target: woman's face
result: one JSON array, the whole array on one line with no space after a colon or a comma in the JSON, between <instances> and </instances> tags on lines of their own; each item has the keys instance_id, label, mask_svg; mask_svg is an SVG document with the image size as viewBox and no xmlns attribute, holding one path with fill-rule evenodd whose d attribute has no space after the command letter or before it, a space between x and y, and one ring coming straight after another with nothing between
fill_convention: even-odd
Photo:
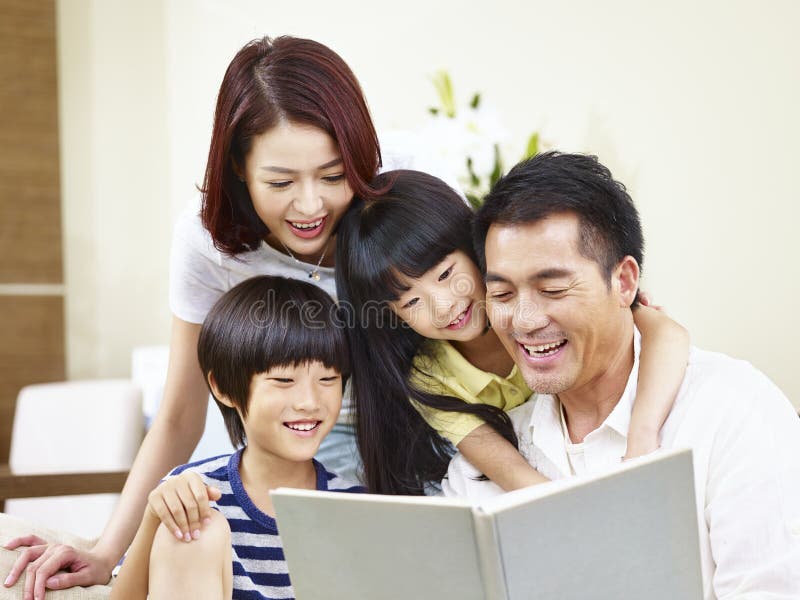
<instances>
[{"instance_id":1,"label":"woman's face","mask_svg":"<svg viewBox=\"0 0 800 600\"><path fill-rule=\"evenodd\" d=\"M297 258L315 264L324 250L338 221L347 209L353 197L353 192L346 179L339 148L327 133L311 125L282 122L268 131L253 138L251 148L245 158L244 170L240 175L245 181L256 212L269 231L267 243L283 252L287 247ZM328 256L333 257L333 248L327 248Z\"/></svg>"},{"instance_id":2,"label":"woman's face","mask_svg":"<svg viewBox=\"0 0 800 600\"><path fill-rule=\"evenodd\" d=\"M418 279L401 278L401 282L410 288L391 304L394 312L421 335L427 338L465 342L473 340L484 332L487 325L485 306L485 289L478 267L466 253L456 250Z\"/></svg>"}]
</instances>

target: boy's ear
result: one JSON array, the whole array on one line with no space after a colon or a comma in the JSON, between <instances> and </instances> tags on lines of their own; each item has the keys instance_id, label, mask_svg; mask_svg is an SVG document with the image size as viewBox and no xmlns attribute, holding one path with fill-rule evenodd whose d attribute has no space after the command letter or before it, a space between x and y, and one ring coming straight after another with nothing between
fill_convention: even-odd
<instances>
[{"instance_id":1,"label":"boy's ear","mask_svg":"<svg viewBox=\"0 0 800 600\"><path fill-rule=\"evenodd\" d=\"M231 400L225 395L220 392L216 382L213 375L213 372L209 372L207 379L208 384L214 398L223 404L231 408L235 408L235 406Z\"/></svg>"}]
</instances>

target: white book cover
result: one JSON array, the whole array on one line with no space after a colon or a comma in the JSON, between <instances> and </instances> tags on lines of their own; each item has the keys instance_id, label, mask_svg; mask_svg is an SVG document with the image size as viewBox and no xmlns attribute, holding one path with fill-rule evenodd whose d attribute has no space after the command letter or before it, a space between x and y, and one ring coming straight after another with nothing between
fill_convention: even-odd
<instances>
[{"instance_id":1,"label":"white book cover","mask_svg":"<svg viewBox=\"0 0 800 600\"><path fill-rule=\"evenodd\" d=\"M703 597L691 450L666 451L628 463L598 477L561 479L478 502L438 497L387 496L283 489L271 493L291 578L298 600L380 599L453 600L489 599L534 600L609 599L690 600Z\"/></svg>"}]
</instances>

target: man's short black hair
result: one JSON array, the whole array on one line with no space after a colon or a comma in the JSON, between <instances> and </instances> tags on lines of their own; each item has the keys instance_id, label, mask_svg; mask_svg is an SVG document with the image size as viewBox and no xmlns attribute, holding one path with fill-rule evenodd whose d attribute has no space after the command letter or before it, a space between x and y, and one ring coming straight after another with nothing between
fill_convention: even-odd
<instances>
[{"instance_id":1,"label":"man's short black hair","mask_svg":"<svg viewBox=\"0 0 800 600\"><path fill-rule=\"evenodd\" d=\"M475 249L482 272L486 272L485 246L486 236L491 225L524 225L536 223L554 214L572 213L577 216L580 224L578 246L581 255L596 262L609 282L615 268L627 254L634 258L642 269L644 242L638 213L624 185L613 178L609 170L593 156L552 151L537 155L518 164L495 184L474 219L473 234Z\"/></svg>"},{"instance_id":2,"label":"man's short black hair","mask_svg":"<svg viewBox=\"0 0 800 600\"><path fill-rule=\"evenodd\" d=\"M273 276L259 276L247 280L230 289L216 302L203 323L198 343L198 360L205 379L211 375L220 393L226 396L236 407L228 407L216 398L232 443L237 447L245 444L245 432L238 410L243 416L247 414L252 376L276 367L318 361L342 374L343 383L350 372L348 344L343 322L331 297L317 286L303 281Z\"/></svg>"}]
</instances>

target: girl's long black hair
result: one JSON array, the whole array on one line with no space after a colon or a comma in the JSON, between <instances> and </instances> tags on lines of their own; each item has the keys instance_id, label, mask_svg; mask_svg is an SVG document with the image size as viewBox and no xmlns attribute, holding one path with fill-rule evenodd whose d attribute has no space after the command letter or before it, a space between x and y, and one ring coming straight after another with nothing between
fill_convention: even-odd
<instances>
[{"instance_id":1,"label":"girl's long black hair","mask_svg":"<svg viewBox=\"0 0 800 600\"><path fill-rule=\"evenodd\" d=\"M472 212L454 190L434 177L417 171L391 171L380 175L372 182L375 188L388 189L387 193L368 201L356 198L338 226L336 250L336 282L338 299L346 317L350 339L353 397L356 413L357 440L363 463L365 481L371 493L423 495L427 483L440 481L446 472L453 446L424 421L410 400L440 410L467 413L478 416L516 446L517 440L510 420L504 411L492 406L468 403L458 398L428 393L411 384L415 356L423 354L433 360L427 339L417 333L391 310L390 305L405 289L399 277L419 278L453 252L459 249L476 261L470 231Z\"/></svg>"}]
</instances>

